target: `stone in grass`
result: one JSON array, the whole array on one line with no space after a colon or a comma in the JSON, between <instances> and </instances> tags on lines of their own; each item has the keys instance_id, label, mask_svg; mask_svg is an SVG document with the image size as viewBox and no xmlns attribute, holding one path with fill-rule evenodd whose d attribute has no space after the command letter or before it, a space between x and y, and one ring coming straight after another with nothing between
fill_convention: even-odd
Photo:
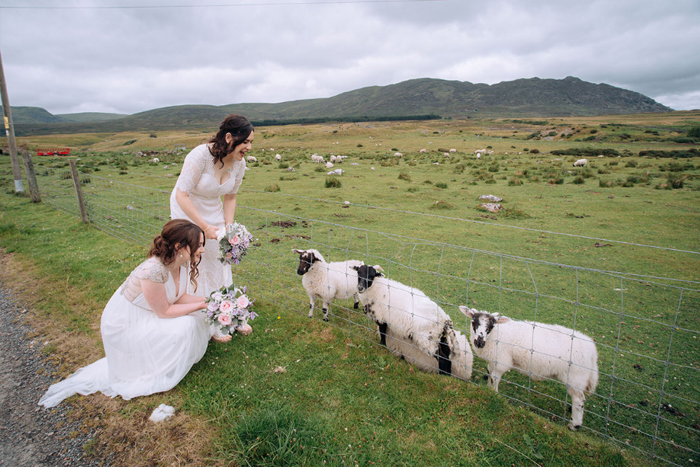
<instances>
[{"instance_id":1,"label":"stone in grass","mask_svg":"<svg viewBox=\"0 0 700 467\"><path fill-rule=\"evenodd\" d=\"M502 200L502 198L494 195L488 194L490 195L483 195L479 196L479 200L482 201L488 201L494 203L500 203Z\"/></svg>"},{"instance_id":2,"label":"stone in grass","mask_svg":"<svg viewBox=\"0 0 700 467\"><path fill-rule=\"evenodd\" d=\"M483 203L478 206L478 207L486 210L493 213L497 213L499 211L503 209L503 207L498 203Z\"/></svg>"},{"instance_id":3,"label":"stone in grass","mask_svg":"<svg viewBox=\"0 0 700 467\"><path fill-rule=\"evenodd\" d=\"M160 404L153 412L149 419L155 423L160 422L169 418L174 415L175 409L171 406L164 404Z\"/></svg>"}]
</instances>

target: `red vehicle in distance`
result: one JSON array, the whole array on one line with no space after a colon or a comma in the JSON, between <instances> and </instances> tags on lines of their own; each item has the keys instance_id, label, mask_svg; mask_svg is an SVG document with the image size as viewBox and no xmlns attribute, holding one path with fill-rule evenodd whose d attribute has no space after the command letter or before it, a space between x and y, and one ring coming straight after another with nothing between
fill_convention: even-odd
<instances>
[{"instance_id":1,"label":"red vehicle in distance","mask_svg":"<svg viewBox=\"0 0 700 467\"><path fill-rule=\"evenodd\" d=\"M69 155L70 153L70 148L52 148L48 149L37 149L36 152L37 156L61 155Z\"/></svg>"}]
</instances>

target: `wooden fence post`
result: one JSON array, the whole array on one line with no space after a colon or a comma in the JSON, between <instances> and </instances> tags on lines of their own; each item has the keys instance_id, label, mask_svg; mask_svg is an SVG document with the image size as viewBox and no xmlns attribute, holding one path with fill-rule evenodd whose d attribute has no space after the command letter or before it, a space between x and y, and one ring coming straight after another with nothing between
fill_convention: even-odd
<instances>
[{"instance_id":1,"label":"wooden fence post","mask_svg":"<svg viewBox=\"0 0 700 467\"><path fill-rule=\"evenodd\" d=\"M70 158L69 163L72 177L80 209L81 219L83 223L89 223L89 221L86 210L83 197L79 176L77 170L75 161Z\"/></svg>"},{"instance_id":2,"label":"wooden fence post","mask_svg":"<svg viewBox=\"0 0 700 467\"><path fill-rule=\"evenodd\" d=\"M25 171L29 187L31 199L33 203L38 203L42 201L40 195L37 181L34 169L32 158L28 150L22 148L22 157L25 169Z\"/></svg>"}]
</instances>

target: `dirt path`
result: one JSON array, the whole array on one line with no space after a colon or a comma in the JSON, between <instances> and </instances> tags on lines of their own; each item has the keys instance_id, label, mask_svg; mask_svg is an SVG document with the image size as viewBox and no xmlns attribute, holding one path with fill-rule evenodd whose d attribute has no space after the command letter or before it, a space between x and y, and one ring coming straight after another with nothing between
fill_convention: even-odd
<instances>
[{"instance_id":1,"label":"dirt path","mask_svg":"<svg viewBox=\"0 0 700 467\"><path fill-rule=\"evenodd\" d=\"M91 433L85 434L79 421L71 421L67 414L69 406L65 403L54 409L46 409L36 404L51 382L52 367L42 357L42 342L27 337L32 330L22 322L25 310L16 306L9 291L0 282L0 466L22 467L27 466L91 466L107 465L99 461L90 461L83 458L83 446L93 438Z\"/></svg>"}]
</instances>

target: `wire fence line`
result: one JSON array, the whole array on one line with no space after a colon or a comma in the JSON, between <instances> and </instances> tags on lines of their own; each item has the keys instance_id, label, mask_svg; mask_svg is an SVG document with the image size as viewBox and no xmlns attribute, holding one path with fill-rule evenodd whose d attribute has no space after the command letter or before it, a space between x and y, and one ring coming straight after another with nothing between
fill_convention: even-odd
<instances>
[{"instance_id":1,"label":"wire fence line","mask_svg":"<svg viewBox=\"0 0 700 467\"><path fill-rule=\"evenodd\" d=\"M254 234L254 246L235 271L236 280L243 280L261 299L306 313L309 302L296 271L300 259L291 249L314 249L333 261L356 259L371 265L381 265L388 277L423 292L451 317L456 333L469 336L468 321L456 308L461 305L498 313L520 320L560 325L592 337L597 345L599 383L595 392L587 397L582 429L648 459L650 465L694 465L700 461L700 316L700 292L696 282L676 280L670 285L668 279L585 268L429 241L238 205L236 218ZM81 173L80 178L90 223L112 235L147 245L169 218L169 192ZM542 383L531 368L523 374L512 371L504 375L498 392L512 402L553 420L568 423L572 401L562 384L546 374ZM67 170L49 169L38 175L42 199L53 207L79 217L73 185ZM329 323L378 346L377 325L360 309L355 309L351 300L339 300L332 303ZM438 361L415 347L404 352L407 360L428 371L438 372ZM478 384L488 373L485 361L475 357L471 380ZM463 348L453 363L458 371L470 347ZM531 346L522 348L533 356L550 356ZM386 346L398 353L400 337L394 344L389 339ZM578 365L570 358L569 367Z\"/></svg>"}]
</instances>

